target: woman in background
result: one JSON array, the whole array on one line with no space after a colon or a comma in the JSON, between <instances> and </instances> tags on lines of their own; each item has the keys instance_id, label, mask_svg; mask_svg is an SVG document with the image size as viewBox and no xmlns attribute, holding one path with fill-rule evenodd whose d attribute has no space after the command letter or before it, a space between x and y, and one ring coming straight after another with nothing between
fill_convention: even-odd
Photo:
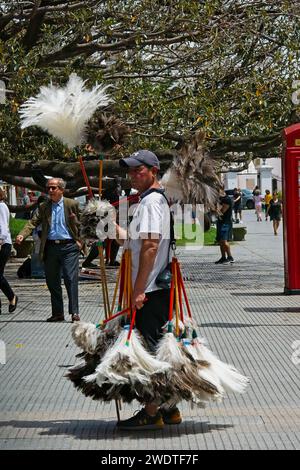
<instances>
[{"instance_id":1,"label":"woman in background","mask_svg":"<svg viewBox=\"0 0 300 470\"><path fill-rule=\"evenodd\" d=\"M261 222L262 220L262 205L263 197L261 194L259 189L257 189L254 193L255 212L257 216L257 221Z\"/></svg>"},{"instance_id":2,"label":"woman in background","mask_svg":"<svg viewBox=\"0 0 300 470\"><path fill-rule=\"evenodd\" d=\"M273 192L273 197L270 201L270 205L269 206L267 215L271 216L270 217L270 221L273 221L273 225L274 233L275 236L278 235L278 230L282 215L282 202L278 199L278 195L276 191Z\"/></svg>"},{"instance_id":3,"label":"woman in background","mask_svg":"<svg viewBox=\"0 0 300 470\"><path fill-rule=\"evenodd\" d=\"M4 269L7 262L10 256L12 245L11 235L10 233L9 224L10 214L7 206L5 203L6 193L4 189L0 187L0 288L9 301L9 313L13 313L17 307L18 297L14 293L4 275ZM0 301L0 314L1 312L1 299Z\"/></svg>"},{"instance_id":4,"label":"woman in background","mask_svg":"<svg viewBox=\"0 0 300 470\"><path fill-rule=\"evenodd\" d=\"M265 190L264 203L265 215L265 219L267 222L268 218L268 211L270 203L271 198L272 200L272 195L270 194L270 190L266 189L268 190Z\"/></svg>"}]
</instances>

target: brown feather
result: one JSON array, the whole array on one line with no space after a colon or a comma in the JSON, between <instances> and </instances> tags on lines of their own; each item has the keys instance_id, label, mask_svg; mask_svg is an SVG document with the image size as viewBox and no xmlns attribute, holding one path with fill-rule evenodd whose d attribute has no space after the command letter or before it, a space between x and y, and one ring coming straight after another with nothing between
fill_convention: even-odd
<instances>
[{"instance_id":1,"label":"brown feather","mask_svg":"<svg viewBox=\"0 0 300 470\"><path fill-rule=\"evenodd\" d=\"M188 204L204 204L205 211L215 211L217 207L221 185L217 172L216 162L210 157L203 144L204 138L203 134L199 130L193 136L190 142L184 143L167 173L174 173L170 179L173 181L176 180L181 192L181 202ZM166 189L168 195L168 183L164 184L164 176L162 182Z\"/></svg>"},{"instance_id":2,"label":"brown feather","mask_svg":"<svg viewBox=\"0 0 300 470\"><path fill-rule=\"evenodd\" d=\"M89 144L94 148L96 152L103 152L107 153L111 151L116 144L123 145L127 137L131 131L127 125L122 121L114 115L108 116L103 113L95 113L92 119L88 122L87 143Z\"/></svg>"}]
</instances>

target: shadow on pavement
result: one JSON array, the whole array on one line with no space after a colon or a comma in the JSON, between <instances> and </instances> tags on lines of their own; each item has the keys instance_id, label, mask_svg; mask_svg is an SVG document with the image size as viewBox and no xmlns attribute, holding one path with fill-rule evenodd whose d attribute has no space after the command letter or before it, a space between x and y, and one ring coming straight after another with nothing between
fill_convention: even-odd
<instances>
[{"instance_id":1,"label":"shadow on pavement","mask_svg":"<svg viewBox=\"0 0 300 470\"><path fill-rule=\"evenodd\" d=\"M235 323L220 323L216 322L210 323L202 323L201 321L200 328L204 327L225 328L245 328L266 327L273 327L278 326L282 327L283 326L288 327L295 326L299 326L299 324L276 323L268 324L261 324L263 323L255 324Z\"/></svg>"},{"instance_id":2,"label":"shadow on pavement","mask_svg":"<svg viewBox=\"0 0 300 470\"><path fill-rule=\"evenodd\" d=\"M72 323L71 320L66 320L58 322L46 322L46 320L8 320L10 319L4 320L4 319L0 321L0 323L47 323L48 325L51 324L61 324Z\"/></svg>"},{"instance_id":3,"label":"shadow on pavement","mask_svg":"<svg viewBox=\"0 0 300 470\"><path fill-rule=\"evenodd\" d=\"M245 307L242 309L246 312L250 312L275 313L300 313L300 307L252 307Z\"/></svg>"},{"instance_id":4,"label":"shadow on pavement","mask_svg":"<svg viewBox=\"0 0 300 470\"><path fill-rule=\"evenodd\" d=\"M37 431L38 436L57 436L61 435L68 436L73 436L77 439L107 439L108 435L119 437L125 436L133 439L158 436L158 438L163 437L170 437L190 434L190 435L210 433L215 430L222 430L235 427L231 424L217 424L206 422L198 422L190 420L186 421L179 425L167 425L161 430L147 431L143 430L135 431L122 431L117 429L115 420L108 421L100 420L66 420L44 421L21 421L14 420L10 421L4 421L0 422L0 427L7 427L35 429L45 428L45 431Z\"/></svg>"},{"instance_id":5,"label":"shadow on pavement","mask_svg":"<svg viewBox=\"0 0 300 470\"><path fill-rule=\"evenodd\" d=\"M238 293L240 292L231 292L229 293L233 296L241 297L239 296L249 297L253 296L254 297L258 297L262 296L267 297L267 296L274 297L281 296L285 296L284 292L262 292L256 291L258 292L249 292L251 293L244 292Z\"/></svg>"}]
</instances>

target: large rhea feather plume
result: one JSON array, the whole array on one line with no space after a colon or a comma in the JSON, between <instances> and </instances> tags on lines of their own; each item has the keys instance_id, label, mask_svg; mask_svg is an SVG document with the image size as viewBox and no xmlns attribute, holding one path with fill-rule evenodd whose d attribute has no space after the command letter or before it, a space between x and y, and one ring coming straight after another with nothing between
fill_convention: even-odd
<instances>
[{"instance_id":1,"label":"large rhea feather plume","mask_svg":"<svg viewBox=\"0 0 300 470\"><path fill-rule=\"evenodd\" d=\"M100 112L96 112L88 123L87 142L93 147L96 152L110 152L117 145L123 145L131 130L125 123L114 115L108 116L104 113Z\"/></svg>"},{"instance_id":2,"label":"large rhea feather plume","mask_svg":"<svg viewBox=\"0 0 300 470\"><path fill-rule=\"evenodd\" d=\"M29 98L20 108L21 126L22 129L34 125L38 126L60 140L70 148L80 145L86 141L86 136L87 124L98 107L105 107L113 101L105 92L109 85L105 86L97 84L90 90L85 88L85 81L72 72L65 87L57 87L51 83L47 86L42 86L37 96Z\"/></svg>"},{"instance_id":3,"label":"large rhea feather plume","mask_svg":"<svg viewBox=\"0 0 300 470\"><path fill-rule=\"evenodd\" d=\"M166 195L171 199L189 204L197 203L204 204L205 211L216 210L221 183L216 173L215 163L205 150L203 144L204 136L202 132L197 131L193 136L190 142L185 142L179 151L177 156L173 161L171 166L163 176L161 183L166 191Z\"/></svg>"}]
</instances>

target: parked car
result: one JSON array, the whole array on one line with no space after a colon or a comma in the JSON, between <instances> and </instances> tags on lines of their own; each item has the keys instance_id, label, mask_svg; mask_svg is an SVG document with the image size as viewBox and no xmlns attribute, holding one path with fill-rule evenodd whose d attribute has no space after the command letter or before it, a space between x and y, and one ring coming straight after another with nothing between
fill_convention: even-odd
<instances>
[{"instance_id":1,"label":"parked car","mask_svg":"<svg viewBox=\"0 0 300 470\"><path fill-rule=\"evenodd\" d=\"M254 202L254 198L251 190L247 189L241 189L242 195L242 209L254 209L255 205ZM233 199L233 195L234 191L233 189L227 189L229 190L225 190L226 194Z\"/></svg>"}]
</instances>

